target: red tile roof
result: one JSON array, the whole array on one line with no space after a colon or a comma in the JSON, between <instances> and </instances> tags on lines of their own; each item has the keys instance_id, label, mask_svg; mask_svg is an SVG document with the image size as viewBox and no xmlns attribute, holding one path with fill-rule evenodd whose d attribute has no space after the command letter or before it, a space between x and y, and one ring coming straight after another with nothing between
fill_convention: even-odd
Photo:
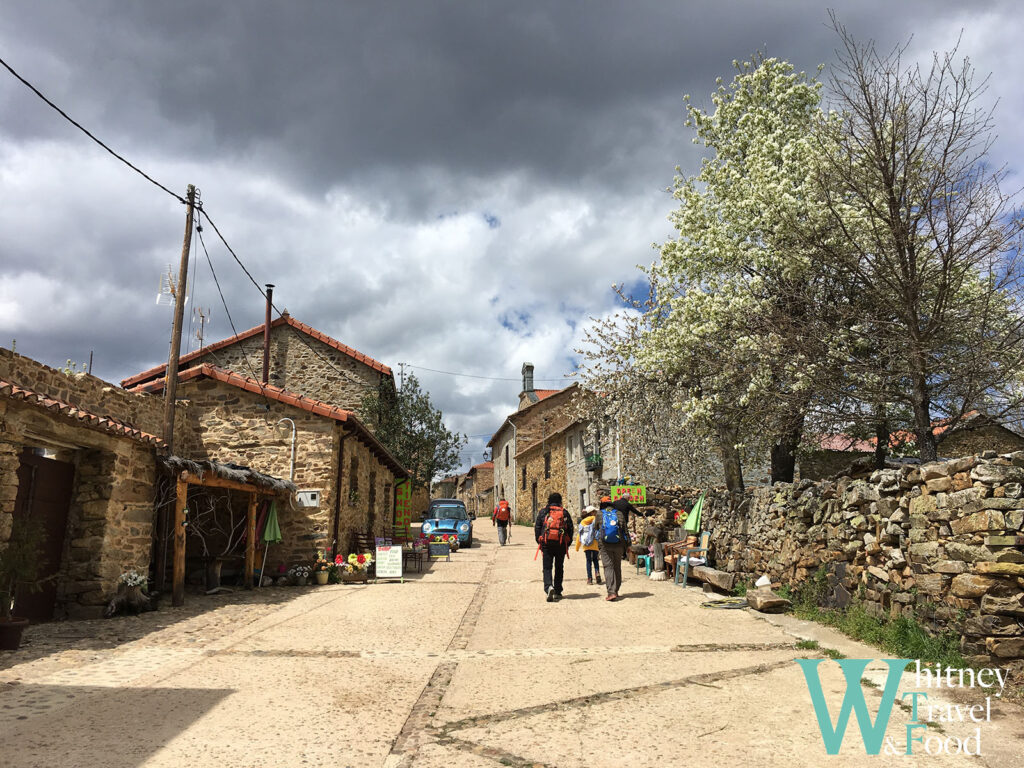
<instances>
[{"instance_id":1,"label":"red tile roof","mask_svg":"<svg viewBox=\"0 0 1024 768\"><path fill-rule=\"evenodd\" d=\"M563 390L557 389L538 389L534 391L540 401L546 398L558 393Z\"/></svg>"},{"instance_id":2,"label":"red tile roof","mask_svg":"<svg viewBox=\"0 0 1024 768\"><path fill-rule=\"evenodd\" d=\"M286 313L271 322L271 328L276 328L286 324L300 332L329 346L387 376L393 375L389 367L370 357L295 319ZM208 353L217 351L241 341L264 333L264 323L226 339L225 339L183 356L179 360L179 366L183 368L190 362L199 359ZM122 380L122 387L129 388L163 375L166 369L166 363L152 368Z\"/></svg>"},{"instance_id":3,"label":"red tile roof","mask_svg":"<svg viewBox=\"0 0 1024 768\"><path fill-rule=\"evenodd\" d=\"M488 461L473 466L471 469L493 469L494 465L493 461Z\"/></svg>"},{"instance_id":4,"label":"red tile roof","mask_svg":"<svg viewBox=\"0 0 1024 768\"><path fill-rule=\"evenodd\" d=\"M100 430L114 435L127 437L156 446L164 446L161 438L137 429L119 420L94 414L69 403L46 396L10 382L0 379L0 395L12 400L25 402L80 423L84 426Z\"/></svg>"},{"instance_id":5,"label":"red tile roof","mask_svg":"<svg viewBox=\"0 0 1024 768\"><path fill-rule=\"evenodd\" d=\"M353 412L268 384L264 385L260 381L208 364L203 364L179 372L178 381L185 382L205 377L231 385L248 392L262 396L350 426L359 435L370 450L394 470L397 476L408 477L408 472L358 419ZM154 394L164 391L165 377L132 387L130 391Z\"/></svg>"}]
</instances>

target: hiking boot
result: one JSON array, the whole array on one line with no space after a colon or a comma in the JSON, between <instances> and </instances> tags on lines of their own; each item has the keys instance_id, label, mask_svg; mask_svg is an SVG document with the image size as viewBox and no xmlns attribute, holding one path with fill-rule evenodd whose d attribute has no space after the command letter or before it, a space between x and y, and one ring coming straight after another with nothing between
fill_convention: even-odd
<instances>
[{"instance_id":1,"label":"hiking boot","mask_svg":"<svg viewBox=\"0 0 1024 768\"><path fill-rule=\"evenodd\" d=\"M592 585L593 583L593 582L592 578L588 578L586 583L588 584L586 585Z\"/></svg>"},{"instance_id":2,"label":"hiking boot","mask_svg":"<svg viewBox=\"0 0 1024 768\"><path fill-rule=\"evenodd\" d=\"M602 585L603 583L601 578L600 575L597 575L596 578L596 584L598 585Z\"/></svg>"},{"instance_id":3,"label":"hiking boot","mask_svg":"<svg viewBox=\"0 0 1024 768\"><path fill-rule=\"evenodd\" d=\"M547 591L547 595L546 602L553 602L555 594L553 587L548 587Z\"/></svg>"}]
</instances>

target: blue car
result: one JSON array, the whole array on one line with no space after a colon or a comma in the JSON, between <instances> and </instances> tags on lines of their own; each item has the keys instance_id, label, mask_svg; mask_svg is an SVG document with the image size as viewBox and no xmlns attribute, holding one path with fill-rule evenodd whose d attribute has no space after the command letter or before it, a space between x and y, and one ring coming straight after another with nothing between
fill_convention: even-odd
<instances>
[{"instance_id":1,"label":"blue car","mask_svg":"<svg viewBox=\"0 0 1024 768\"><path fill-rule=\"evenodd\" d=\"M422 531L425 536L429 536L433 534L453 533L457 534L460 546L471 546L473 538L473 521L468 513L464 503L457 499L436 499L430 501L429 508L422 526Z\"/></svg>"}]
</instances>

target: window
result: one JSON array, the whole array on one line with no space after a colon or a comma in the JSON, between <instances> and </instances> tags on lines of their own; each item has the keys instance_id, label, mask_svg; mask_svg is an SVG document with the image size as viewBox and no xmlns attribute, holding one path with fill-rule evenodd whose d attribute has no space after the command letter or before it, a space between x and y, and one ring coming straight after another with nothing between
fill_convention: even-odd
<instances>
[{"instance_id":1,"label":"window","mask_svg":"<svg viewBox=\"0 0 1024 768\"><path fill-rule=\"evenodd\" d=\"M583 514L582 510L586 507L586 489L580 489L580 504L579 508L581 517L581 519Z\"/></svg>"},{"instance_id":2,"label":"window","mask_svg":"<svg viewBox=\"0 0 1024 768\"><path fill-rule=\"evenodd\" d=\"M566 440L567 454L568 461L571 462L574 460L573 451L573 442L571 436L567 436Z\"/></svg>"},{"instance_id":3,"label":"window","mask_svg":"<svg viewBox=\"0 0 1024 768\"><path fill-rule=\"evenodd\" d=\"M350 488L350 494L354 494L358 493L358 457L352 456L350 463L350 476L349 480Z\"/></svg>"},{"instance_id":4,"label":"window","mask_svg":"<svg viewBox=\"0 0 1024 768\"><path fill-rule=\"evenodd\" d=\"M544 453L544 475L545 479L550 478L551 474L551 456L550 452Z\"/></svg>"},{"instance_id":5,"label":"window","mask_svg":"<svg viewBox=\"0 0 1024 768\"><path fill-rule=\"evenodd\" d=\"M509 447L506 443L505 450L505 466L508 467L509 465Z\"/></svg>"},{"instance_id":6,"label":"window","mask_svg":"<svg viewBox=\"0 0 1024 768\"><path fill-rule=\"evenodd\" d=\"M527 478L527 468L525 463L521 471L521 486L522 490L526 490Z\"/></svg>"},{"instance_id":7,"label":"window","mask_svg":"<svg viewBox=\"0 0 1024 768\"><path fill-rule=\"evenodd\" d=\"M370 472L368 506L370 510L375 510L377 489L376 484L376 472Z\"/></svg>"}]
</instances>

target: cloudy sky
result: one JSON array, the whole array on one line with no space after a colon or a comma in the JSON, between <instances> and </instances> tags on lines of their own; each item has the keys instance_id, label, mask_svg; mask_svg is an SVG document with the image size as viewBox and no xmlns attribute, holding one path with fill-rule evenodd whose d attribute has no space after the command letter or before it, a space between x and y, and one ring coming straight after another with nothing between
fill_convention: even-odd
<instances>
[{"instance_id":1,"label":"cloudy sky","mask_svg":"<svg viewBox=\"0 0 1024 768\"><path fill-rule=\"evenodd\" d=\"M693 174L700 160L683 121L683 93L705 104L718 76L731 77L731 62L759 50L807 70L836 60L826 5L810 2L522 1L120 3L0 0L0 56L104 141L180 195L193 182L214 221L260 283L274 282L278 307L397 369L400 362L419 375L453 428L473 436L465 465L478 461L488 436L515 405L522 361L535 363L538 387L563 387L587 318L615 311L611 284L636 281L635 265L653 260L652 244L670 237L671 185L675 166ZM172 312L154 302L160 275L179 259L184 219L183 206L107 155L4 71L0 75L0 344L52 365L94 357L94 373L113 382L166 359ZM1020 95L1022 19L1015 2L859 2L837 3L837 14L856 36L887 46L912 37L910 53L920 58L957 42L982 73L992 72L989 101L998 100L995 160L1015 171L1024 165L1024 107ZM205 238L238 330L262 323L262 299L209 230ZM208 341L231 334L205 258L194 263L192 304L213 309ZM426 368L490 378L442 375Z\"/></svg>"}]
</instances>

